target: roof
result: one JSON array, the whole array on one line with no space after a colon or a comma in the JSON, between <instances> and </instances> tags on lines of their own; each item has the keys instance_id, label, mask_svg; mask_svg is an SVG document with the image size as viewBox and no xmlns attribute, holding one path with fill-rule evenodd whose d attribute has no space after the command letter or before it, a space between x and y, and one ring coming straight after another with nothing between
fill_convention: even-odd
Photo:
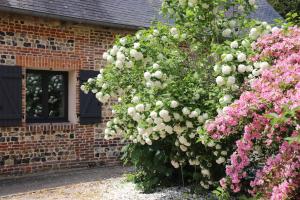
<instances>
[{"instance_id":1,"label":"roof","mask_svg":"<svg viewBox=\"0 0 300 200\"><path fill-rule=\"evenodd\" d=\"M251 15L252 18L258 19L262 21L265 21L269 23L274 23L274 19L278 19L278 18L282 19L282 18L278 12L269 4L267 0L257 0L258 9L252 14Z\"/></svg>"},{"instance_id":2,"label":"roof","mask_svg":"<svg viewBox=\"0 0 300 200\"><path fill-rule=\"evenodd\" d=\"M69 21L73 21L83 23L102 25L117 27L124 27L136 29L142 27L149 27L152 21L159 18L159 11L162 0L0 0L0 11L6 11L32 15L35 16L49 17ZM256 13L251 16L264 21L271 22L275 18L281 17L267 2L267 0L257 0L259 8Z\"/></svg>"}]
</instances>

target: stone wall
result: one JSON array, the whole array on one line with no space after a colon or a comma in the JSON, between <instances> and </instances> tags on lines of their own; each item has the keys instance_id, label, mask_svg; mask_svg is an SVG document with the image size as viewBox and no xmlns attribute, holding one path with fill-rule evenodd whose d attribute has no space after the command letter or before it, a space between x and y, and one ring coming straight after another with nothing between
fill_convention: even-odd
<instances>
[{"instance_id":1,"label":"stone wall","mask_svg":"<svg viewBox=\"0 0 300 200\"><path fill-rule=\"evenodd\" d=\"M80 69L93 70L99 70L104 64L102 57L102 53L111 46L116 36L131 33L133 31L113 29L108 28L77 24L54 20L27 16L19 16L14 14L4 13L0 13L0 65L12 65L22 66L24 78L22 82L22 111L23 115L22 126L18 127L0 127L0 175L7 175L29 173L46 170L74 167L79 167L101 165L114 165L119 163L120 150L123 145L119 139L108 141L104 140L104 136L103 132L107 120L111 118L110 104L104 105L102 112L102 121L96 125L81 125L77 122L49 124L26 124L25 111L26 104L25 93L26 83L25 79L26 75L26 69L64 70L65 71L74 72L77 78ZM75 113L79 113L79 80L74 80L76 83L76 109Z\"/></svg>"}]
</instances>

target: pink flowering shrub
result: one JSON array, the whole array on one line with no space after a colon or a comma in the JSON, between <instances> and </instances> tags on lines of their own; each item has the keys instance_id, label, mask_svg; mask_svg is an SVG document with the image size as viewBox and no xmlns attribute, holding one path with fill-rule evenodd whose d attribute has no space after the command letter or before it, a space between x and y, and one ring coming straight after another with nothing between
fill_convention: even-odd
<instances>
[{"instance_id":1,"label":"pink flowering shrub","mask_svg":"<svg viewBox=\"0 0 300 200\"><path fill-rule=\"evenodd\" d=\"M300 29L296 27L292 27L287 30L275 30L272 34L266 35L257 40L256 47L260 52L253 58L253 61L267 61L273 64L270 68L264 70L261 77L251 82L251 89L242 93L239 99L225 109L224 113L218 115L216 119L206 125L206 129L213 138L221 140L232 138L238 138L236 141L236 149L230 157L230 162L226 167L226 171L227 177L220 181L222 187L225 188L229 185L232 192L248 192L254 196L260 197L264 199L280 200L289 199L297 199L300 195L300 144L295 142L286 142L285 138L298 136L300 117L299 113L300 99Z\"/></svg>"}]
</instances>

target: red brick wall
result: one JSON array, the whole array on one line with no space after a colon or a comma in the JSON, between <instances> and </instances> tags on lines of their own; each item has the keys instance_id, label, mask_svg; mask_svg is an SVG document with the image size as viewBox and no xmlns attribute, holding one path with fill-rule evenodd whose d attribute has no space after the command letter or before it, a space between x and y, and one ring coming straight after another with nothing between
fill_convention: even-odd
<instances>
[{"instance_id":1,"label":"red brick wall","mask_svg":"<svg viewBox=\"0 0 300 200\"><path fill-rule=\"evenodd\" d=\"M103 67L102 54L105 50L111 46L116 35L121 35L131 33L131 31L114 29L85 25L75 24L53 20L27 16L19 16L14 14L0 13L0 65L17 65L22 67L24 76L26 69L46 69L74 71L78 75L79 69L98 70ZM93 126L89 125L84 126L77 123L35 124L26 124L26 118L22 119L22 127L16 127L0 128L0 175L6 175L28 173L45 170L73 167L79 167L99 165L113 165L119 162L118 159L122 145L119 139L111 141L104 140L103 130L108 119L112 117L108 104L103 106L102 114L104 119L98 124ZM25 95L26 81L23 78L22 89L23 87L22 112L25 117L26 100ZM76 91L76 113L79 113L79 83L77 80Z\"/></svg>"}]
</instances>

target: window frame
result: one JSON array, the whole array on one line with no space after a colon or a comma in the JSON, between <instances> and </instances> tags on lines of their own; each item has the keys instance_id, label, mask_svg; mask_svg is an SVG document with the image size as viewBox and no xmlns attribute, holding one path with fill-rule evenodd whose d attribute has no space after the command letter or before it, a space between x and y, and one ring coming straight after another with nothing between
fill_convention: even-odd
<instances>
[{"instance_id":1,"label":"window frame","mask_svg":"<svg viewBox=\"0 0 300 200\"><path fill-rule=\"evenodd\" d=\"M26 123L52 123L69 122L68 119L68 90L68 81L69 83L68 76L68 72L66 71L59 71L43 70L27 69L26 72L26 79L28 73L38 74L41 75L42 79L43 96L42 100L43 110L43 117L33 118L35 117L30 117L27 115L27 111L25 108ZM50 117L46 116L46 114L49 108L48 107L48 102L49 96L48 87L50 78L48 78L52 75L62 75L64 80L64 112L64 116L62 117ZM27 85L26 84L25 90L27 89ZM27 103L27 99L26 102L24 103Z\"/></svg>"}]
</instances>

